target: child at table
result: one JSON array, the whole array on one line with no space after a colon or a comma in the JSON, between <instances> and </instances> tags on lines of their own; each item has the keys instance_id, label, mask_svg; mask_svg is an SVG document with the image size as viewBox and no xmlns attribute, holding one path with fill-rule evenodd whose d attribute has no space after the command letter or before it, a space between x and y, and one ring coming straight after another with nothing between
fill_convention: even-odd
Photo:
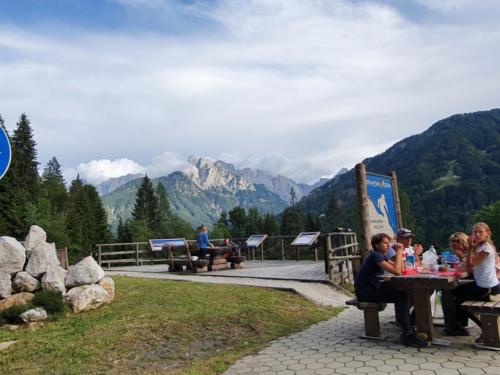
<instances>
[{"instance_id":1,"label":"child at table","mask_svg":"<svg viewBox=\"0 0 500 375\"><path fill-rule=\"evenodd\" d=\"M455 303L456 320L443 332L447 335L460 336L468 336L469 334L466 328L468 319L468 315L466 311L461 308L461 304L468 300L488 300L490 295L495 295L500 294L500 288L499 281L497 277L495 264L496 260L496 249L491 239L491 230L487 224L482 222L474 225L472 233L468 240L468 246L466 258L466 268L468 272L472 272L474 282L460 286L452 291Z\"/></svg>"},{"instance_id":2,"label":"child at table","mask_svg":"<svg viewBox=\"0 0 500 375\"><path fill-rule=\"evenodd\" d=\"M427 347L427 342L420 340L415 334L410 323L409 305L408 298L405 292L384 286L379 283L379 278L385 271L395 275L401 275L403 268L403 247L400 243L396 248L395 262L391 262L387 256L390 248L391 237L384 233L375 234L371 239L371 243L373 250L367 257L357 275L355 281L356 296L359 301L368 302L394 303L399 322L403 331L401 338L403 344L416 347Z\"/></svg>"}]
</instances>

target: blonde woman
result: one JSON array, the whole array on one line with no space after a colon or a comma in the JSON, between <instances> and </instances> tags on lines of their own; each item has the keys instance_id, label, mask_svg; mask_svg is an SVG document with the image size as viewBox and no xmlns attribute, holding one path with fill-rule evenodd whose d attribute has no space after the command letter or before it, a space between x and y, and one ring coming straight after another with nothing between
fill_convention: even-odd
<instances>
[{"instance_id":1,"label":"blonde woman","mask_svg":"<svg viewBox=\"0 0 500 375\"><path fill-rule=\"evenodd\" d=\"M491 230L487 224L481 222L474 225L472 234L468 239L468 246L466 258L466 265L467 271L473 274L474 282L460 286L453 291L455 301L456 321L452 322L452 325L445 330L444 334L459 336L468 336L469 334L466 328L468 317L467 312L461 308L461 304L468 300L487 300L490 295L495 295L500 293L499 279L497 279L495 263L496 259L496 249L491 239Z\"/></svg>"},{"instance_id":2,"label":"blonde woman","mask_svg":"<svg viewBox=\"0 0 500 375\"><path fill-rule=\"evenodd\" d=\"M469 236L462 232L454 232L449 238L449 244L455 255L459 258L461 262L466 260L466 255L468 250L469 244L468 245Z\"/></svg>"}]
</instances>

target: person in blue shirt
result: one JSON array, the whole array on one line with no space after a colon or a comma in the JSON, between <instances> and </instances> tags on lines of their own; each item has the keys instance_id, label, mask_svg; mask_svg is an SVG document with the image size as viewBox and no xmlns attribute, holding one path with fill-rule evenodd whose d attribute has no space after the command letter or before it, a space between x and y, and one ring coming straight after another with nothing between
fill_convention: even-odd
<instances>
[{"instance_id":1,"label":"person in blue shirt","mask_svg":"<svg viewBox=\"0 0 500 375\"><path fill-rule=\"evenodd\" d=\"M395 275L401 275L403 268L403 253L404 249L402 244L398 243L396 249L395 261L388 259L391 237L383 232L375 235L371 239L371 244L373 249L365 260L358 273L355 280L355 292L358 300L364 302L387 303L395 303L396 315L403 331L401 338L403 344L415 347L428 347L427 342L420 340L414 332L410 322L410 315L409 310L410 306L408 298L405 292L381 285L379 278L385 271Z\"/></svg>"},{"instance_id":2,"label":"person in blue shirt","mask_svg":"<svg viewBox=\"0 0 500 375\"><path fill-rule=\"evenodd\" d=\"M207 253L207 249L213 247L213 246L214 245L209 242L208 233L208 228L207 226L203 226L197 237L197 242L199 250L199 254L200 258L205 258Z\"/></svg>"}]
</instances>

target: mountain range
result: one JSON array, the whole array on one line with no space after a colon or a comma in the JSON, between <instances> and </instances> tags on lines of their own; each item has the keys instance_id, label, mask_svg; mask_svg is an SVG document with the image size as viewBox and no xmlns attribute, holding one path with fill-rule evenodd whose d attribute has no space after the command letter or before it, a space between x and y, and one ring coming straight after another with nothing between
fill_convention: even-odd
<instances>
[{"instance_id":1,"label":"mountain range","mask_svg":"<svg viewBox=\"0 0 500 375\"><path fill-rule=\"evenodd\" d=\"M195 226L212 223L216 221L222 211L229 211L236 206L247 208L256 207L260 212L277 214L287 207L291 188L295 189L298 199L329 179L322 179L313 185L299 184L289 178L279 175L275 176L262 170L247 168L240 170L233 165L220 160L215 162L202 158L191 156L187 159L192 168L182 171L177 171L166 176L153 179L153 184L164 183L173 212ZM142 179L142 175L129 175L107 180L97 186L97 190L102 194L103 203L108 215L108 222L115 228L120 217L124 220L130 217L135 201L135 196Z\"/></svg>"},{"instance_id":2,"label":"mountain range","mask_svg":"<svg viewBox=\"0 0 500 375\"><path fill-rule=\"evenodd\" d=\"M367 171L384 174L394 170L397 174L403 203L408 204L403 215L406 220L403 225L413 225L418 235L417 239L426 243L447 244L447 238L452 232L459 231L469 232L474 219L474 215L482 206L492 204L500 199L500 108L494 110L455 115L437 122L421 134L411 136L398 142L381 154L364 160ZM322 214L333 196L336 200L339 208L338 220L343 224L356 228L358 224L356 205L355 170L352 169L346 173L336 177L314 190L300 201L300 205L304 211L316 214Z\"/></svg>"}]
</instances>

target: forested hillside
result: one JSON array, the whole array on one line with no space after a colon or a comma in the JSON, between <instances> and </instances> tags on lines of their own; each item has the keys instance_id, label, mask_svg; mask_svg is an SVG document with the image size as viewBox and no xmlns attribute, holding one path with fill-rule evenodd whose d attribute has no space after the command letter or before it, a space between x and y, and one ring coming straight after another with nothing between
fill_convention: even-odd
<instances>
[{"instance_id":1,"label":"forested hillside","mask_svg":"<svg viewBox=\"0 0 500 375\"><path fill-rule=\"evenodd\" d=\"M487 111L455 115L437 122L424 132L407 138L397 143L380 155L364 160L368 171L385 174L392 170L397 171L400 187L403 191L403 200L406 192L410 200L411 212L406 212L406 216L414 216L420 239L426 243L435 242L444 246L450 233L457 230L470 230L474 215L482 206L492 204L500 199L500 109ZM349 172L336 178L317 189L301 200L300 205L304 211L321 215L333 195L338 202L340 222L357 228L355 181L354 169Z\"/></svg>"}]
</instances>

